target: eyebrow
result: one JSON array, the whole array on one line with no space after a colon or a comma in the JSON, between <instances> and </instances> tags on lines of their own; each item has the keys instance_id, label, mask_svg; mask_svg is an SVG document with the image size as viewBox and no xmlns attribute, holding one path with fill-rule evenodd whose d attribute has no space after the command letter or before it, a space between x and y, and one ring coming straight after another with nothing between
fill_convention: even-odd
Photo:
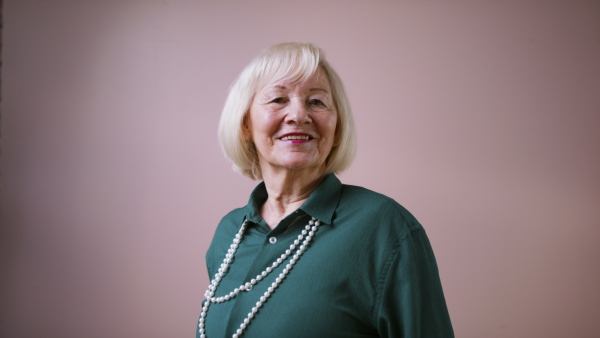
<instances>
[{"instance_id":1,"label":"eyebrow","mask_svg":"<svg viewBox=\"0 0 600 338\"><path fill-rule=\"evenodd\" d=\"M289 88L283 85L273 85L268 88L269 89L280 89L284 90ZM321 91L327 93L329 93L329 91L323 88L315 87L317 88L310 88L309 90L310 92Z\"/></svg>"}]
</instances>

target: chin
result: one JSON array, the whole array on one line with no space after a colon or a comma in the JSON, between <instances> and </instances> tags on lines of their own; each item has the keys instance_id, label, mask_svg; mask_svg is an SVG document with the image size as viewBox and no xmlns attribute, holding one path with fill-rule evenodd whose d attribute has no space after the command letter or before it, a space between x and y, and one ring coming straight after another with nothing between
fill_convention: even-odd
<instances>
[{"instance_id":1,"label":"chin","mask_svg":"<svg viewBox=\"0 0 600 338\"><path fill-rule=\"evenodd\" d=\"M320 169L324 169L325 165L323 164L307 163L289 163L283 166L283 167L289 170L296 171L308 170L313 171L313 170L317 171Z\"/></svg>"},{"instance_id":2,"label":"chin","mask_svg":"<svg viewBox=\"0 0 600 338\"><path fill-rule=\"evenodd\" d=\"M278 158L272 158L271 161L265 159L264 164L271 167L276 168L285 169L293 171L310 170L317 170L325 168L325 159L322 161L314 156L310 156L306 154L288 154L289 156L282 156Z\"/></svg>"},{"instance_id":3,"label":"chin","mask_svg":"<svg viewBox=\"0 0 600 338\"><path fill-rule=\"evenodd\" d=\"M293 158L289 158L282 161L282 165L285 167L292 169L300 169L312 167L316 167L320 166L319 162L314 160L313 158L299 157L291 157Z\"/></svg>"}]
</instances>

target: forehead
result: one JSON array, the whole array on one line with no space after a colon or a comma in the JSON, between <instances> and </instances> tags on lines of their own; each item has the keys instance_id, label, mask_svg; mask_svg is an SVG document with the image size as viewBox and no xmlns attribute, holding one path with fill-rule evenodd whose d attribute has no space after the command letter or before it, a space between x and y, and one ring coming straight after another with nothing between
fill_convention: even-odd
<instances>
[{"instance_id":1,"label":"forehead","mask_svg":"<svg viewBox=\"0 0 600 338\"><path fill-rule=\"evenodd\" d=\"M320 66L313 74L302 79L296 80L286 78L276 79L267 83L263 86L259 86L257 92L268 91L280 91L300 89L301 90L324 90L330 93L331 91L331 87L330 82L326 73Z\"/></svg>"}]
</instances>

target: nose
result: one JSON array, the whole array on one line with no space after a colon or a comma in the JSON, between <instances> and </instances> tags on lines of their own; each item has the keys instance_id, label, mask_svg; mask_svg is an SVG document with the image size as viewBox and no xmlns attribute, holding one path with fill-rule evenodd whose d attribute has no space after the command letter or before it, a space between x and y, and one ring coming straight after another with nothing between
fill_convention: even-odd
<instances>
[{"instance_id":1,"label":"nose","mask_svg":"<svg viewBox=\"0 0 600 338\"><path fill-rule=\"evenodd\" d=\"M287 114L285 119L286 123L294 123L300 125L310 123L312 122L309 109L303 101L299 100L292 100L291 104L289 105Z\"/></svg>"}]
</instances>

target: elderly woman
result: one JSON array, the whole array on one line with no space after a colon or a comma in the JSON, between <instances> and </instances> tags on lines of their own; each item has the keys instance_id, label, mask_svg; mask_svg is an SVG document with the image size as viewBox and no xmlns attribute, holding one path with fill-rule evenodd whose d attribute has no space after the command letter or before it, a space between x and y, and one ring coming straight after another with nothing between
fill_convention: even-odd
<instances>
[{"instance_id":1,"label":"elderly woman","mask_svg":"<svg viewBox=\"0 0 600 338\"><path fill-rule=\"evenodd\" d=\"M434 256L424 229L407 210L390 198L364 188L341 184L335 174L347 168L354 157L356 140L352 116L341 80L325 59L322 50L310 44L284 43L267 49L247 66L230 90L221 118L219 136L225 154L243 175L262 181L251 194L247 206L229 212L220 222L205 258L211 279L202 307L196 337L454 337Z\"/></svg>"}]
</instances>

